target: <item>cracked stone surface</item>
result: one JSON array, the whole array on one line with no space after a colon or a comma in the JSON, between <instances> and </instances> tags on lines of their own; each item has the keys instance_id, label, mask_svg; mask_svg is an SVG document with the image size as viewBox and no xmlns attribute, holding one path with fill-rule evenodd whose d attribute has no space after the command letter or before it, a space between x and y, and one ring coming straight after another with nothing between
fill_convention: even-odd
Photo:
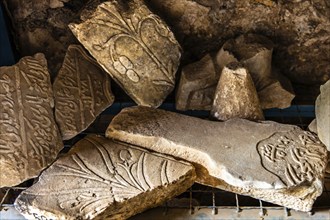
<instances>
[{"instance_id":1,"label":"cracked stone surface","mask_svg":"<svg viewBox=\"0 0 330 220\"><path fill-rule=\"evenodd\" d=\"M141 1L136 0L128 2L124 1L112 2L106 2L99 5L95 12L91 15L83 22L79 24L70 24L71 30L78 39L97 61L137 104L145 106L158 107L174 88L175 82L175 76L179 63L181 55L181 49L173 34L166 24L156 15L151 12Z\"/></svg>"},{"instance_id":2,"label":"cracked stone surface","mask_svg":"<svg viewBox=\"0 0 330 220\"><path fill-rule=\"evenodd\" d=\"M153 10L161 15L173 29L186 54L187 60L191 59L196 60L213 50L218 50L229 39L245 33L254 33L266 36L274 43L274 61L282 73L295 83L302 84L324 84L330 77L329 55L330 45L330 3L326 0L306 0L302 1L264 0L237 0L225 1L203 0L147 0L147 2Z\"/></svg>"},{"instance_id":3,"label":"cracked stone surface","mask_svg":"<svg viewBox=\"0 0 330 220\"><path fill-rule=\"evenodd\" d=\"M263 113L259 101L258 95L252 79L247 69L243 67L240 63L234 62L225 66L222 71L215 93L214 98L211 114L214 117L220 120L225 121L232 118L240 118L252 120L264 120Z\"/></svg>"},{"instance_id":4,"label":"cracked stone surface","mask_svg":"<svg viewBox=\"0 0 330 220\"><path fill-rule=\"evenodd\" d=\"M186 65L182 70L181 76L176 95L176 109L181 110L211 110L215 91L219 76L216 72L213 60L211 56L208 54L199 61Z\"/></svg>"},{"instance_id":5,"label":"cracked stone surface","mask_svg":"<svg viewBox=\"0 0 330 220\"><path fill-rule=\"evenodd\" d=\"M320 87L320 91L321 91L320 95L317 97L315 105L316 120L317 128L317 133L320 139L327 147L328 151L330 151L330 80Z\"/></svg>"},{"instance_id":6,"label":"cracked stone surface","mask_svg":"<svg viewBox=\"0 0 330 220\"><path fill-rule=\"evenodd\" d=\"M254 34L245 34L247 35L242 35L234 39L230 39L225 43L217 54L216 58L217 64L221 70L228 64L232 62L241 62L247 68L251 75L259 96L260 103L263 109L270 108L286 108L290 106L291 102L294 97L294 93L290 82L287 78L280 74L278 70L272 67L272 63L273 43L267 38L263 36Z\"/></svg>"},{"instance_id":7,"label":"cracked stone surface","mask_svg":"<svg viewBox=\"0 0 330 220\"><path fill-rule=\"evenodd\" d=\"M63 146L57 126L54 119L53 110L54 105L53 94L49 74L47 68L47 62L43 54L39 53L33 56L29 56L22 58L16 65L0 67L0 104L1 102L0 114L0 187L8 187L17 185L31 178L38 176L41 171L54 161Z\"/></svg>"},{"instance_id":8,"label":"cracked stone surface","mask_svg":"<svg viewBox=\"0 0 330 220\"><path fill-rule=\"evenodd\" d=\"M281 124L269 121L258 123L242 119L232 119L225 122L217 122L204 120L161 110L144 107L131 107L123 110L112 120L106 132L107 137L138 145L157 152L169 155L189 161L196 167L197 177L197 182L240 194L247 195L283 206L302 211L310 211L315 200L322 192L324 175L327 162L327 150L317 137L311 133L302 130L296 126Z\"/></svg>"},{"instance_id":9,"label":"cracked stone surface","mask_svg":"<svg viewBox=\"0 0 330 220\"><path fill-rule=\"evenodd\" d=\"M112 141L98 135L89 135L77 143L73 147L68 153L59 159L41 174L37 183L21 193L15 202L15 208L27 218L56 219L126 219L148 208L154 207L187 190L194 182L196 176L194 167L187 163L180 161L127 144Z\"/></svg>"},{"instance_id":10,"label":"cracked stone surface","mask_svg":"<svg viewBox=\"0 0 330 220\"><path fill-rule=\"evenodd\" d=\"M61 132L63 140L67 140L72 138L87 128L103 110L112 105L114 98L111 90L110 77L98 64L95 60L88 55L80 45L70 45L66 54L64 62L54 82L53 86L55 102L55 116Z\"/></svg>"}]
</instances>

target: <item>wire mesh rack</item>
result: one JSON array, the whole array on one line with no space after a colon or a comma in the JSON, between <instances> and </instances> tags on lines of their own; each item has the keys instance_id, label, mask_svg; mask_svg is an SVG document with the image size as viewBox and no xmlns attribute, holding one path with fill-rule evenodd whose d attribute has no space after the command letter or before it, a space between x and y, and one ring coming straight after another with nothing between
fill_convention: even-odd
<instances>
[{"instance_id":1,"label":"wire mesh rack","mask_svg":"<svg viewBox=\"0 0 330 220\"><path fill-rule=\"evenodd\" d=\"M324 184L324 193L316 200L312 212L306 213L298 212L279 206L248 197L239 195L214 188L205 186L199 184L195 184L184 193L169 201L157 208L147 211L131 218L136 220L143 219L261 219L326 219L330 219L330 174L327 173ZM289 108L283 110L279 109L273 109L264 111L266 119L288 124L294 124L304 129L306 129L315 116L313 105L294 105ZM113 117L123 108L134 105L132 102L117 102L101 114L91 126L85 131L73 139L64 142L65 146L60 155L68 151L72 145L88 134L92 133L103 134ZM38 179L32 179L16 187L4 188L0 189L0 219L24 219L14 209L13 203L20 192L32 185ZM209 112L205 111L188 111L183 114L204 118L208 118ZM162 109L175 111L175 107L173 103L166 103L161 106Z\"/></svg>"}]
</instances>

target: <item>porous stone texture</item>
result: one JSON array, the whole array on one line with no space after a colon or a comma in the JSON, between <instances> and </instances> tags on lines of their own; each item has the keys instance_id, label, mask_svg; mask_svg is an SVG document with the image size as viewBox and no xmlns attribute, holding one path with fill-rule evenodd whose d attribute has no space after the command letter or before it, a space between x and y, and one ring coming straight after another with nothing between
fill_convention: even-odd
<instances>
[{"instance_id":1,"label":"porous stone texture","mask_svg":"<svg viewBox=\"0 0 330 220\"><path fill-rule=\"evenodd\" d=\"M38 54L22 58L16 65L0 67L0 104L1 102L0 114L0 187L8 187L17 185L28 179L38 176L41 171L51 163L52 163L63 146L59 132L54 119L53 111L54 103L50 77L47 68L47 62L43 54Z\"/></svg>"},{"instance_id":2,"label":"porous stone texture","mask_svg":"<svg viewBox=\"0 0 330 220\"><path fill-rule=\"evenodd\" d=\"M243 67L240 63L234 62L224 67L221 74L216 90L214 97L213 106L212 105L211 115L216 118L224 121L233 118L242 118L252 120L263 120L264 118L262 110L259 101L258 97L257 92L252 79L247 69Z\"/></svg>"},{"instance_id":3,"label":"porous stone texture","mask_svg":"<svg viewBox=\"0 0 330 220\"><path fill-rule=\"evenodd\" d=\"M48 61L49 70L52 78L55 77L62 64L67 48L70 44L77 43L77 41L68 27L69 22L79 21L79 13L81 9L88 0L46 0L42 1L38 0L5 0L5 6L6 5L12 21L15 35L13 35L19 52L21 56L29 56L39 52L44 53Z\"/></svg>"},{"instance_id":4,"label":"porous stone texture","mask_svg":"<svg viewBox=\"0 0 330 220\"><path fill-rule=\"evenodd\" d=\"M271 121L258 123L242 119L232 119L225 122L217 122L204 120L161 110L144 107L131 107L123 110L112 120L106 132L107 137L142 146L148 149L180 158L192 162L196 168L197 176L197 182L240 194L247 195L280 205L302 211L311 211L314 200L322 193L324 176L327 160L327 151L325 147L316 136L295 126L276 123Z\"/></svg>"},{"instance_id":5,"label":"porous stone texture","mask_svg":"<svg viewBox=\"0 0 330 220\"><path fill-rule=\"evenodd\" d=\"M320 87L320 91L321 91L320 95L317 97L315 105L315 109L317 125L317 133L320 139L327 147L328 151L330 151L330 80Z\"/></svg>"},{"instance_id":6,"label":"porous stone texture","mask_svg":"<svg viewBox=\"0 0 330 220\"><path fill-rule=\"evenodd\" d=\"M274 61L284 75L289 77L294 83L315 84L321 84L327 81L330 77L329 55L330 45L330 5L327 0L321 0L287 1L281 0L277 1L273 0L237 0L225 1L203 0L146 0L151 8L162 16L173 29L188 58L193 59L199 58L211 50L218 49L229 39L245 33L254 33L266 36L274 42Z\"/></svg>"},{"instance_id":7,"label":"porous stone texture","mask_svg":"<svg viewBox=\"0 0 330 220\"><path fill-rule=\"evenodd\" d=\"M183 67L179 84L177 89L176 96L176 110L211 110L212 104L217 83L220 75L216 73L215 66L212 58L208 53L200 60L194 63L189 64Z\"/></svg>"},{"instance_id":8,"label":"porous stone texture","mask_svg":"<svg viewBox=\"0 0 330 220\"><path fill-rule=\"evenodd\" d=\"M174 89L175 81L175 76L181 55L181 49L173 34L164 22L144 5L141 0L130 1L106 2L99 5L95 12L87 19L83 22L79 24L70 24L71 30L78 39L91 54L112 77L137 104L146 106L157 107L161 104L169 93Z\"/></svg>"},{"instance_id":9,"label":"porous stone texture","mask_svg":"<svg viewBox=\"0 0 330 220\"><path fill-rule=\"evenodd\" d=\"M55 102L55 116L63 139L66 140L72 138L87 128L96 118L101 112L112 104L114 100L114 97L111 90L110 80L110 76L99 66L97 62L88 55L81 46L75 45L70 45L66 54L64 62L54 82L53 86Z\"/></svg>"},{"instance_id":10,"label":"porous stone texture","mask_svg":"<svg viewBox=\"0 0 330 220\"><path fill-rule=\"evenodd\" d=\"M217 54L216 58L217 64L221 70L227 65L232 62L241 62L247 68L251 75L257 90L260 94L259 98L262 108L285 108L290 106L291 102L294 97L294 93L290 81L283 76L277 71L273 72L271 62L272 60L273 44L270 40L263 36L254 34L239 35L236 39L231 39L226 42Z\"/></svg>"},{"instance_id":11,"label":"porous stone texture","mask_svg":"<svg viewBox=\"0 0 330 220\"><path fill-rule=\"evenodd\" d=\"M151 153L145 150L129 145L112 141L98 135L90 135L80 141L64 156L59 159L46 170L42 174L36 184L22 192L15 202L16 209L27 218L54 219L125 219L144 210L161 204L167 200L187 190L194 182L196 175L192 165L155 153Z\"/></svg>"}]
</instances>

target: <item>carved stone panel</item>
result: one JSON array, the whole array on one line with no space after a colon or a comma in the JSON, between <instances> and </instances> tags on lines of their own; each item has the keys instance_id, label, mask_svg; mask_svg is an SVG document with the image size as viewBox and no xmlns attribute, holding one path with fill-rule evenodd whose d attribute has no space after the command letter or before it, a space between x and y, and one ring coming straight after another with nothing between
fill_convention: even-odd
<instances>
[{"instance_id":1,"label":"carved stone panel","mask_svg":"<svg viewBox=\"0 0 330 220\"><path fill-rule=\"evenodd\" d=\"M193 184L196 176L192 165L129 145L112 141L98 135L90 135L80 141L64 156L59 159L45 171L41 175L37 183L20 194L15 203L16 209L28 218L38 216L43 219L125 219L146 209L161 204L166 200L183 192Z\"/></svg>"},{"instance_id":2,"label":"carved stone panel","mask_svg":"<svg viewBox=\"0 0 330 220\"><path fill-rule=\"evenodd\" d=\"M43 54L37 54L32 57L24 57L15 66L0 67L0 104L1 102L0 114L0 187L11 186L17 185L26 180L35 177L56 158L57 154L62 148L62 144L58 129L55 123L52 109L54 105L53 96L49 74L47 68L47 62Z\"/></svg>"},{"instance_id":3,"label":"carved stone panel","mask_svg":"<svg viewBox=\"0 0 330 220\"><path fill-rule=\"evenodd\" d=\"M247 69L243 67L240 63L234 62L224 67L221 74L215 93L215 95L211 112L211 115L216 118L224 121L235 117L253 120L263 120L264 118L255 86L249 73Z\"/></svg>"},{"instance_id":4,"label":"carved stone panel","mask_svg":"<svg viewBox=\"0 0 330 220\"><path fill-rule=\"evenodd\" d=\"M196 62L183 67L180 81L176 95L176 109L181 110L210 110L212 106L213 99L217 82L218 82L219 77L216 73L215 67L211 56L208 54L200 60Z\"/></svg>"},{"instance_id":5,"label":"carved stone panel","mask_svg":"<svg viewBox=\"0 0 330 220\"><path fill-rule=\"evenodd\" d=\"M175 82L175 74L178 67L181 54L180 47L173 34L162 20L154 14L140 1L121 1L117 2L107 2L100 4L96 10L90 17L80 24L70 24L71 30L78 39L91 54L112 77L137 104L147 106L158 107L164 100L169 93L173 90Z\"/></svg>"},{"instance_id":6,"label":"carved stone panel","mask_svg":"<svg viewBox=\"0 0 330 220\"><path fill-rule=\"evenodd\" d=\"M314 201L322 193L325 168L327 163L327 151L324 145L312 133L304 131L295 126L276 123L271 121L258 123L242 119L232 119L225 122L208 121L162 110L143 107L132 107L123 110L111 122L106 133L107 137L138 145L154 151L174 156L191 162L196 166L197 182L241 194L246 195L298 210L305 211L311 210Z\"/></svg>"},{"instance_id":7,"label":"carved stone panel","mask_svg":"<svg viewBox=\"0 0 330 220\"><path fill-rule=\"evenodd\" d=\"M55 116L63 138L65 140L72 138L88 127L102 111L113 103L114 97L111 91L110 82L110 76L87 54L81 46L75 45L71 45L68 49L64 62L53 85L55 101Z\"/></svg>"}]
</instances>

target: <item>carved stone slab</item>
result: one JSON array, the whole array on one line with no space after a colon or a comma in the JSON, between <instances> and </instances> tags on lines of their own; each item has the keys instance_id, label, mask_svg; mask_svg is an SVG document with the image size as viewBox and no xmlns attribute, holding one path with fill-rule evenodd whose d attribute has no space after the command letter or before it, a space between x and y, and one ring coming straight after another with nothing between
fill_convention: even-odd
<instances>
[{"instance_id":1,"label":"carved stone slab","mask_svg":"<svg viewBox=\"0 0 330 220\"><path fill-rule=\"evenodd\" d=\"M28 218L34 217L42 219L125 219L150 207L154 207L183 192L192 185L196 177L194 168L192 165L129 145L118 143L96 135L90 135L77 143L66 155L59 159L46 170L42 174L36 184L21 193L15 202L16 209Z\"/></svg>"},{"instance_id":2,"label":"carved stone slab","mask_svg":"<svg viewBox=\"0 0 330 220\"><path fill-rule=\"evenodd\" d=\"M162 20L154 14L139 0L127 2L125 1L102 3L89 18L80 24L71 24L70 27L73 33L89 52L136 103L140 105L158 107L164 100L169 93L173 90L175 82L175 74L178 67L181 54L180 47L173 34Z\"/></svg>"},{"instance_id":3,"label":"carved stone slab","mask_svg":"<svg viewBox=\"0 0 330 220\"><path fill-rule=\"evenodd\" d=\"M325 146L311 133L302 130L296 126L280 124L275 122L258 123L242 119L232 119L225 122L209 121L160 110L144 107L131 107L124 110L113 119L106 133L107 137L116 139L141 146L162 153L174 156L191 162L196 166L197 174L197 182L241 194L247 195L298 210L305 211L311 210L314 201L322 192L322 183L327 160L327 152Z\"/></svg>"},{"instance_id":4,"label":"carved stone slab","mask_svg":"<svg viewBox=\"0 0 330 220\"><path fill-rule=\"evenodd\" d=\"M176 95L176 109L181 110L211 110L214 95L216 87L219 77L216 73L215 67L211 56L208 54L200 60L196 62L183 67L180 81Z\"/></svg>"},{"instance_id":5,"label":"carved stone slab","mask_svg":"<svg viewBox=\"0 0 330 220\"><path fill-rule=\"evenodd\" d=\"M258 95L252 79L247 69L243 67L240 63L234 62L224 67L221 74L216 90L212 108L211 115L216 118L224 121L233 118L241 118L253 120L263 120L264 118L262 110L259 101Z\"/></svg>"},{"instance_id":6,"label":"carved stone slab","mask_svg":"<svg viewBox=\"0 0 330 220\"><path fill-rule=\"evenodd\" d=\"M250 73L256 87L261 105L263 109L272 108L285 108L290 106L291 102L294 97L294 93L291 84L291 82L277 71L272 69L271 60L272 62L273 43L268 39L260 35L252 34L245 34L247 35L242 35L235 39L228 40L219 51L216 57L217 63L221 71L227 64L234 62L240 62L246 66Z\"/></svg>"},{"instance_id":7,"label":"carved stone slab","mask_svg":"<svg viewBox=\"0 0 330 220\"><path fill-rule=\"evenodd\" d=\"M328 151L330 151L330 80L328 80L325 84L320 87L320 91L321 91L320 95L317 97L315 105L316 120L317 128L317 133L320 139L327 147Z\"/></svg>"},{"instance_id":8,"label":"carved stone slab","mask_svg":"<svg viewBox=\"0 0 330 220\"><path fill-rule=\"evenodd\" d=\"M47 68L47 62L43 54L37 54L32 57L24 57L15 66L0 67L0 104L1 102L0 114L0 187L11 186L17 185L26 180L35 177L56 158L57 154L62 148L62 144L58 129L55 123L52 109L54 105L53 96L49 74Z\"/></svg>"},{"instance_id":9,"label":"carved stone slab","mask_svg":"<svg viewBox=\"0 0 330 220\"><path fill-rule=\"evenodd\" d=\"M114 97L111 91L110 82L110 76L90 57L86 53L82 47L77 45L71 45L68 49L64 62L53 85L55 101L55 116L63 138L65 140L72 138L88 127L102 111L113 103Z\"/></svg>"}]
</instances>

